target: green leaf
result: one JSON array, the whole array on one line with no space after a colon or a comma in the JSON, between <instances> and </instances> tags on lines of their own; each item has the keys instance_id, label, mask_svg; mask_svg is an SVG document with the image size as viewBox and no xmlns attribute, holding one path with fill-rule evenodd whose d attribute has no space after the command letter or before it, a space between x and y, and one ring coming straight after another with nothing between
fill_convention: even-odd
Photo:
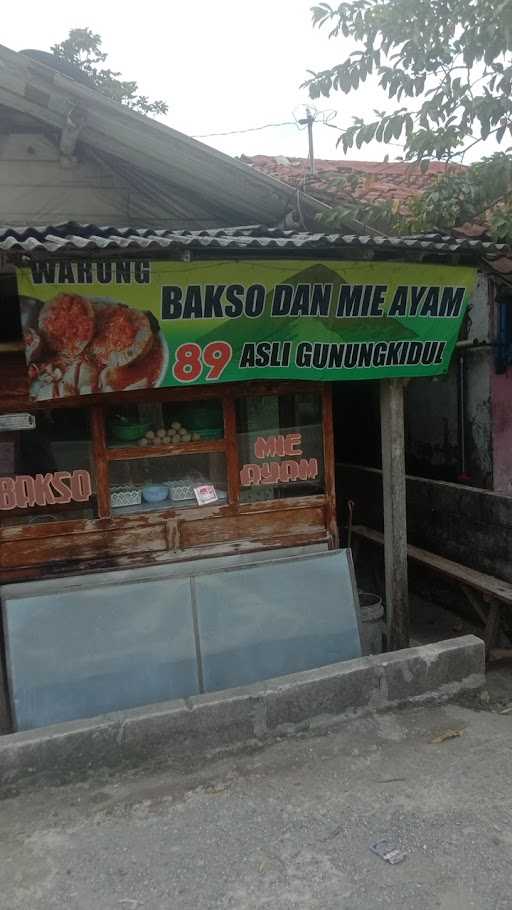
<instances>
[{"instance_id":1,"label":"green leaf","mask_svg":"<svg viewBox=\"0 0 512 910\"><path fill-rule=\"evenodd\" d=\"M394 116L391 121L392 134L393 138L398 139L400 138L402 131L403 124L404 118L401 116Z\"/></svg>"},{"instance_id":2,"label":"green leaf","mask_svg":"<svg viewBox=\"0 0 512 910\"><path fill-rule=\"evenodd\" d=\"M313 7L313 19L321 24L327 22L332 38L332 47L340 52L340 63L309 79L308 88L313 97L339 90L347 94L360 92L362 83L371 72L389 99L397 98L401 105L404 98L415 98L414 113L389 109L378 114L375 130L368 130L369 125L350 140L361 146L370 141L405 141L404 158L409 161L430 158L447 161L455 152L461 152L478 137L484 139L495 132L499 142L512 130L506 125L504 133L501 118L505 116L507 125L512 118L512 0L361 0L339 0L331 4L316 2ZM443 200L443 217L449 218L449 199Z\"/></svg>"},{"instance_id":3,"label":"green leaf","mask_svg":"<svg viewBox=\"0 0 512 910\"><path fill-rule=\"evenodd\" d=\"M384 118L379 124L376 131L375 138L378 142L382 142L383 138L384 130L386 126L386 121Z\"/></svg>"},{"instance_id":4,"label":"green leaf","mask_svg":"<svg viewBox=\"0 0 512 910\"><path fill-rule=\"evenodd\" d=\"M339 75L339 85L343 92L348 94L352 87L350 74L347 69L343 69Z\"/></svg>"},{"instance_id":5,"label":"green leaf","mask_svg":"<svg viewBox=\"0 0 512 910\"><path fill-rule=\"evenodd\" d=\"M389 119L386 124L383 134L383 139L384 143L390 142L393 137L393 120Z\"/></svg>"}]
</instances>

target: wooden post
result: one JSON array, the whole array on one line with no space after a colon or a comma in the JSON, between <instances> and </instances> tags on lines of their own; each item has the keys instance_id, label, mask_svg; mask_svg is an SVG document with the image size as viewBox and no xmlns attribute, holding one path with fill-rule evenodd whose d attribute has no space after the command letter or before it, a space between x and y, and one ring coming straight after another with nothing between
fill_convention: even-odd
<instances>
[{"instance_id":1,"label":"wooden post","mask_svg":"<svg viewBox=\"0 0 512 910\"><path fill-rule=\"evenodd\" d=\"M382 469L384 516L384 539L386 602L388 626L388 650L394 650L409 647L409 620L407 552L406 499L404 410L404 381L399 379L381 380L380 399L382 449Z\"/></svg>"},{"instance_id":2,"label":"wooden post","mask_svg":"<svg viewBox=\"0 0 512 910\"><path fill-rule=\"evenodd\" d=\"M93 460L96 483L96 491L98 518L110 518L112 513L109 485L109 480L104 412L100 406L91 408L91 427Z\"/></svg>"},{"instance_id":3,"label":"wooden post","mask_svg":"<svg viewBox=\"0 0 512 910\"><path fill-rule=\"evenodd\" d=\"M223 397L224 438L226 463L228 494L228 502L231 504L238 504L240 500L240 471L237 434L236 406L233 393L227 391Z\"/></svg>"},{"instance_id":4,"label":"wooden post","mask_svg":"<svg viewBox=\"0 0 512 910\"><path fill-rule=\"evenodd\" d=\"M335 456L333 418L332 385L326 382L323 387L322 397L323 401L323 437L324 459L324 473L325 491L327 500L326 509L326 520L329 536L329 548L334 549L339 546L339 535L337 523L335 487L336 483L335 470Z\"/></svg>"}]
</instances>

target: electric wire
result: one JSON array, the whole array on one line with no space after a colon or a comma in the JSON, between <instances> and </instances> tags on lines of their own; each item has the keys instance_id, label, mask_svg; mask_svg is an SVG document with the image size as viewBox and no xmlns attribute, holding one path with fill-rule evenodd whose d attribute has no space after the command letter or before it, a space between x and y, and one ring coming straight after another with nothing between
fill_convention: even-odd
<instances>
[{"instance_id":1,"label":"electric wire","mask_svg":"<svg viewBox=\"0 0 512 910\"><path fill-rule=\"evenodd\" d=\"M252 132L273 128L287 126L297 126L296 121L287 121L285 122L273 123L242 129L196 135L191 136L191 138L196 139L207 138L221 136L237 135Z\"/></svg>"}]
</instances>

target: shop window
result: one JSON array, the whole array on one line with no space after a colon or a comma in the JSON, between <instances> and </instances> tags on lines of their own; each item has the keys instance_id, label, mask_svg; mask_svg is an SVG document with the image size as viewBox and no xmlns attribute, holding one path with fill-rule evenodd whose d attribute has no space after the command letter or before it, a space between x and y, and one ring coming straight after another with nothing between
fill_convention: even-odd
<instances>
[{"instance_id":1,"label":"shop window","mask_svg":"<svg viewBox=\"0 0 512 910\"><path fill-rule=\"evenodd\" d=\"M225 457L223 453L214 452L193 454L118 460L110 462L109 472L112 512L113 516L170 508L191 508L212 503L225 504L227 500L227 478Z\"/></svg>"},{"instance_id":2,"label":"shop window","mask_svg":"<svg viewBox=\"0 0 512 910\"><path fill-rule=\"evenodd\" d=\"M316 393L305 393L242 398L237 401L237 427L240 465L240 500L245 502L320 494L324 489L324 470L321 396Z\"/></svg>"},{"instance_id":3,"label":"shop window","mask_svg":"<svg viewBox=\"0 0 512 910\"><path fill-rule=\"evenodd\" d=\"M229 502L227 454L232 458L231 470L240 470L240 501L246 502L321 494L324 490L323 421L322 396L315 391L305 393L252 395L235 401L238 462L232 440L224 440L224 402L219 397L185 401L155 401L125 402L92 409L52 407L35 411L32 415L0 415L0 525L7 526L99 517L106 518L154 511L199 508L208 504L224 505ZM231 425L231 410L226 411L227 425Z\"/></svg>"},{"instance_id":4,"label":"shop window","mask_svg":"<svg viewBox=\"0 0 512 910\"><path fill-rule=\"evenodd\" d=\"M195 402L150 402L116 406L107 411L107 443L109 447L137 446L150 448L156 445L169 445L223 439L223 415L222 402L217 399Z\"/></svg>"},{"instance_id":5,"label":"shop window","mask_svg":"<svg viewBox=\"0 0 512 910\"><path fill-rule=\"evenodd\" d=\"M27 415L0 415L0 525L5 526L68 519L93 517L95 513L95 501L94 478L91 466L91 439L88 410L60 408Z\"/></svg>"}]
</instances>

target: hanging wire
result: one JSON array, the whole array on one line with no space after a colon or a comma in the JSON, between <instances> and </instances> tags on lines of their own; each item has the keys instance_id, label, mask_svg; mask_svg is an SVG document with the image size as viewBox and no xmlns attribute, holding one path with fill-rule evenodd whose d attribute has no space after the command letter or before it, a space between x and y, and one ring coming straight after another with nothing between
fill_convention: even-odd
<instances>
[{"instance_id":1,"label":"hanging wire","mask_svg":"<svg viewBox=\"0 0 512 910\"><path fill-rule=\"evenodd\" d=\"M313 106L309 105L298 105L292 112L293 120L265 124L248 128L193 135L191 138L196 139L209 138L244 134L274 128L278 128L288 126L295 126L301 131L305 129L305 125L299 122L303 117L307 108L313 116L315 121L326 125L330 125L332 120L337 116L337 111L330 109L324 111L320 111ZM342 127L334 127L340 129Z\"/></svg>"},{"instance_id":2,"label":"hanging wire","mask_svg":"<svg viewBox=\"0 0 512 910\"><path fill-rule=\"evenodd\" d=\"M288 126L295 126L297 125L296 121L284 121L286 122L273 123L242 129L196 135L191 136L191 138L196 139L207 138L219 136L223 136L236 135L259 131L267 129Z\"/></svg>"}]
</instances>

